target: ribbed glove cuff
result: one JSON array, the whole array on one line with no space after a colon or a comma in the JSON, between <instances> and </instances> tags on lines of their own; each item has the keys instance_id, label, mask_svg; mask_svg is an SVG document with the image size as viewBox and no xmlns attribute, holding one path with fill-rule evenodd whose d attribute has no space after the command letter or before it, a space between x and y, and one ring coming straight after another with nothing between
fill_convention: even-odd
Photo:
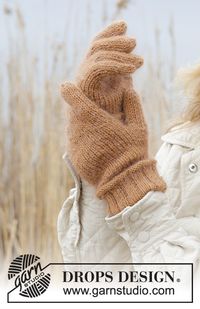
<instances>
[{"instance_id":1,"label":"ribbed glove cuff","mask_svg":"<svg viewBox=\"0 0 200 309\"><path fill-rule=\"evenodd\" d=\"M128 206L132 206L138 201L144 197L149 191L165 191L166 187L166 184L163 179L159 175L156 168L156 160L143 160L134 165L130 168L117 177L112 181L104 185L97 190L97 196L105 199L108 205L108 211L111 216L116 214L120 212Z\"/></svg>"}]
</instances>

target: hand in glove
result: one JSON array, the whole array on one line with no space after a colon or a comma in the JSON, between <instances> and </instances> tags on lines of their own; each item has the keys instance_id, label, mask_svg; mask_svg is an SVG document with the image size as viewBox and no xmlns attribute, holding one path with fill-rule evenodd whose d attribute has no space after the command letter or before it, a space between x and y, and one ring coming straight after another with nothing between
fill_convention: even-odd
<instances>
[{"instance_id":1,"label":"hand in glove","mask_svg":"<svg viewBox=\"0 0 200 309\"><path fill-rule=\"evenodd\" d=\"M64 83L61 87L61 91L64 98L71 106L73 117L73 126L69 136L70 142L70 158L75 168L81 177L96 187L96 192L98 197L106 200L109 208L109 213L112 215L119 212L129 205L133 205L139 200L148 192L152 190L157 191L164 191L166 187L165 183L156 170L156 161L148 158L148 154L147 131L139 98L130 86L123 95L123 103L126 116L126 123L123 123L101 108L86 96L80 88L71 83Z\"/></svg>"}]
</instances>

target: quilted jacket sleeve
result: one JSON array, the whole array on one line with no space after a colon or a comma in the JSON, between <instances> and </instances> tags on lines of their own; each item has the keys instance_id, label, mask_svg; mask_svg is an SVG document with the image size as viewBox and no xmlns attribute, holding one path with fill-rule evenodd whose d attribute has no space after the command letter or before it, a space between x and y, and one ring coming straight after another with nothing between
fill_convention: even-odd
<instances>
[{"instance_id":1,"label":"quilted jacket sleeve","mask_svg":"<svg viewBox=\"0 0 200 309\"><path fill-rule=\"evenodd\" d=\"M157 154L158 166L158 170L167 183L168 187L165 193L152 191L146 194L144 198L139 201L134 205L129 206L120 213L112 217L107 217L106 220L111 229L116 231L126 240L132 255L132 262L137 263L163 262L164 263L175 262L179 263L183 262L194 263L194 268L198 267L200 258L200 234L196 233L192 227L196 226L200 226L200 220L194 216L177 216L177 208L180 209L181 205L176 205L182 203L180 199L172 198L172 193L175 193L175 188L170 186L173 178L178 178L176 173L181 167L180 165L183 160L183 156L182 149L179 153L176 147L165 142ZM170 162L175 153L177 158L171 164Z\"/></svg>"},{"instance_id":2,"label":"quilted jacket sleeve","mask_svg":"<svg viewBox=\"0 0 200 309\"><path fill-rule=\"evenodd\" d=\"M66 154L64 156L67 166L71 173L75 184L75 188L71 189L68 197L61 208L58 218L57 226L58 238L61 249L64 262L75 262L79 263L90 262L105 262L116 263L131 262L131 256L129 248L125 240L118 234L109 228L105 220L106 212L106 203L96 197L95 190L92 186L85 182L80 180Z\"/></svg>"},{"instance_id":3,"label":"quilted jacket sleeve","mask_svg":"<svg viewBox=\"0 0 200 309\"><path fill-rule=\"evenodd\" d=\"M188 233L184 228L184 218L177 219L171 211L167 195L167 193L157 192L149 192L145 197L132 207L128 207L121 213L113 217L106 218L108 224L111 228L116 230L128 243L132 256L132 262L137 263L154 262L161 262L165 263L174 262L190 262L197 263L200 258L200 240L194 235Z\"/></svg>"},{"instance_id":4,"label":"quilted jacket sleeve","mask_svg":"<svg viewBox=\"0 0 200 309\"><path fill-rule=\"evenodd\" d=\"M73 167L66 154L63 157L64 161L65 160L68 167L74 180L75 187L70 190L69 195L63 204L58 216L57 223L57 229L58 239L61 249L62 256L65 263L75 262L79 262L77 256L76 248L79 241L80 235L80 228L81 230L79 211L79 202L81 191L81 187L80 180Z\"/></svg>"}]
</instances>

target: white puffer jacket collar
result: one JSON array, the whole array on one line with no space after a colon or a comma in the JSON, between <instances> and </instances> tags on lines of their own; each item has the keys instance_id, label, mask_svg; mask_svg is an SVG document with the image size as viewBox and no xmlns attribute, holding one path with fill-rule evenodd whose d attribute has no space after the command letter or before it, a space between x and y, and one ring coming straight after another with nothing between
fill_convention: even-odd
<instances>
[{"instance_id":1,"label":"white puffer jacket collar","mask_svg":"<svg viewBox=\"0 0 200 309\"><path fill-rule=\"evenodd\" d=\"M189 148L194 149L195 149L200 146L200 123L199 121L195 123L189 122L179 125L171 129L169 133L166 134L161 137L162 141L163 141L170 144L178 145Z\"/></svg>"}]
</instances>

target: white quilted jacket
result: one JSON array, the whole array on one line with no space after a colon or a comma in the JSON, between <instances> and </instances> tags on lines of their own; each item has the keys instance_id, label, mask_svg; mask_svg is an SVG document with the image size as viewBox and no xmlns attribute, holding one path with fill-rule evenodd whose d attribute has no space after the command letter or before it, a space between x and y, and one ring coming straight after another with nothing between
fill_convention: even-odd
<instances>
[{"instance_id":1,"label":"white quilted jacket","mask_svg":"<svg viewBox=\"0 0 200 309\"><path fill-rule=\"evenodd\" d=\"M96 198L94 188L79 179L65 154L66 161L67 161L75 182L75 188L71 189L69 196L63 205L58 218L58 236L63 256L65 262L144 262L193 262L197 268L200 258L200 122L195 124L188 123L177 127L162 137L163 143L156 156L158 170L167 183L167 189L165 193L151 191L132 207L131 204L120 213L112 217L106 217L105 208L105 202Z\"/></svg>"}]
</instances>

